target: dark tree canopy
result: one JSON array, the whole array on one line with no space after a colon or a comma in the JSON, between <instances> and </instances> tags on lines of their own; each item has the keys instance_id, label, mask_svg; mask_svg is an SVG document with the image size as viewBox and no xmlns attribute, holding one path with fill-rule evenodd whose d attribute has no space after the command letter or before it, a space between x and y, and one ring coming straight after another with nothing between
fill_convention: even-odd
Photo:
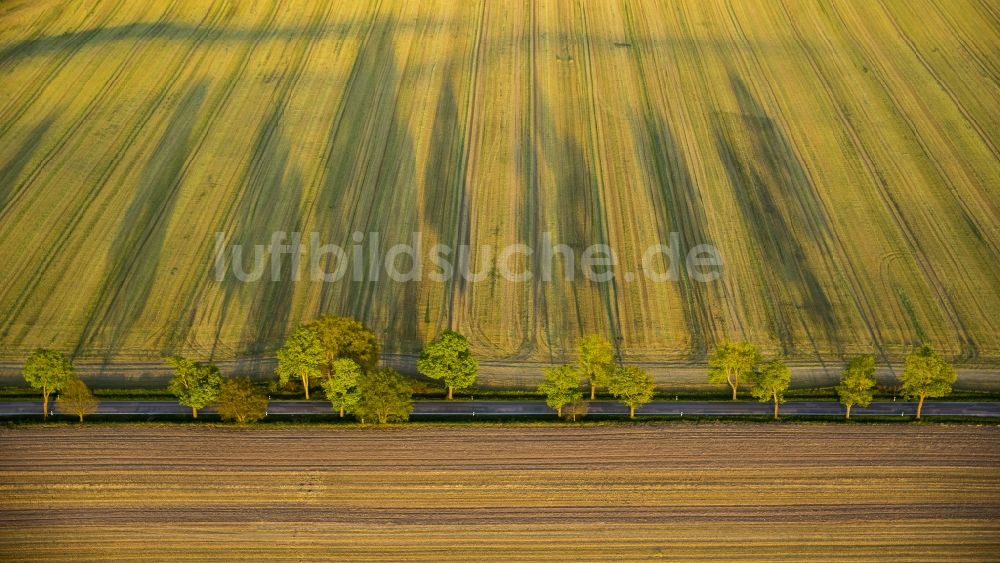
<instances>
[{"instance_id":1,"label":"dark tree canopy","mask_svg":"<svg viewBox=\"0 0 1000 563\"><path fill-rule=\"evenodd\" d=\"M84 382L77 378L73 378L64 385L60 391L56 401L58 407L61 412L78 416L80 422L83 422L85 416L96 412L99 405L98 401Z\"/></svg>"},{"instance_id":2,"label":"dark tree canopy","mask_svg":"<svg viewBox=\"0 0 1000 563\"><path fill-rule=\"evenodd\" d=\"M324 353L322 365L325 374L329 374L335 361L342 358L351 359L364 369L374 369L378 365L380 350L378 341L374 333L358 320L352 318L324 315L306 325L315 329Z\"/></svg>"},{"instance_id":3,"label":"dark tree canopy","mask_svg":"<svg viewBox=\"0 0 1000 563\"><path fill-rule=\"evenodd\" d=\"M247 377L227 378L221 386L217 402L216 409L223 420L236 422L240 424L259 421L267 415L268 399L266 392L258 387Z\"/></svg>"}]
</instances>

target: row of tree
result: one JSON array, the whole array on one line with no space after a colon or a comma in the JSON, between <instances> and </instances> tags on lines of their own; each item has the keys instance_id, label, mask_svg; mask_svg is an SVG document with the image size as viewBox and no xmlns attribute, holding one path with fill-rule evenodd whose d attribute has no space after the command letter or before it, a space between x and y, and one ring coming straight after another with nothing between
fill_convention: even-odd
<instances>
[{"instance_id":1,"label":"row of tree","mask_svg":"<svg viewBox=\"0 0 1000 563\"><path fill-rule=\"evenodd\" d=\"M363 369L356 361L340 357L331 363L330 370L321 375L321 384L334 411L338 411L342 418L349 411L362 421L371 420L381 423L407 420L413 408L411 382L392 369ZM268 397L260 386L254 384L247 378L223 379L214 365L195 362L179 356L168 359L175 372L169 388L181 404L191 408L193 417L197 418L198 409L212 404L223 419L241 423L258 421L267 414Z\"/></svg>"},{"instance_id":2,"label":"row of tree","mask_svg":"<svg viewBox=\"0 0 1000 563\"><path fill-rule=\"evenodd\" d=\"M620 366L616 361L611 343L596 335L587 335L579 342L577 363L544 369L544 380L538 387L539 392L545 395L547 404L563 417L563 407L569 407L570 419L575 420L578 415L586 412L581 382L586 381L589 385L591 401L595 398L598 387L606 387L608 392L629 408L630 418L634 418L635 409L651 401L655 390L655 382L649 373L637 366Z\"/></svg>"},{"instance_id":3,"label":"row of tree","mask_svg":"<svg viewBox=\"0 0 1000 563\"><path fill-rule=\"evenodd\" d=\"M247 378L223 378L215 366L191 361L181 357L171 357L168 362L176 371L168 387L182 405L191 407L193 416L197 417L197 410L214 402L223 419L236 421L241 423L259 420L265 416L268 403L268 396ZM49 405L51 394L58 392L56 403L60 412L78 416L82 423L85 417L98 411L99 402L87 385L76 376L74 367L70 359L60 352L48 349L38 349L29 356L22 372L25 380L34 388L42 391L43 403L43 416L47 418L50 413Z\"/></svg>"},{"instance_id":4,"label":"row of tree","mask_svg":"<svg viewBox=\"0 0 1000 563\"><path fill-rule=\"evenodd\" d=\"M757 348L749 342L725 342L714 350L709 360L708 382L718 384L727 384L732 392L732 399L736 401L739 384L748 380L752 383L751 394L761 402L774 402L774 417L778 417L779 404L784 402L784 395L790 385L790 371L780 358L764 362ZM950 394L957 377L956 370L926 345L908 354L900 377L900 396L906 399L917 400L916 418L921 418L925 399L943 397ZM854 406L867 407L873 401L877 384L875 377L875 358L871 355L861 355L850 360L844 369L836 389L840 401L845 407L848 419Z\"/></svg>"},{"instance_id":5,"label":"row of tree","mask_svg":"<svg viewBox=\"0 0 1000 563\"><path fill-rule=\"evenodd\" d=\"M57 401L60 411L79 416L81 423L86 415L96 411L98 402L84 382L77 377L72 362L62 353L48 349L38 349L29 356L23 369L22 374L25 380L32 388L41 391L43 399L43 416L47 417L50 413L49 402L52 393L59 392Z\"/></svg>"},{"instance_id":6,"label":"row of tree","mask_svg":"<svg viewBox=\"0 0 1000 563\"><path fill-rule=\"evenodd\" d=\"M382 423L407 419L412 411L412 386L410 381L391 369L377 367L380 353L378 340L373 332L357 320L344 317L324 316L295 328L276 354L278 363L276 370L279 385L284 386L294 380L301 384L306 399L310 399L310 389L318 384L334 409L342 417L349 412L361 420L372 419ZM454 390L468 388L474 383L478 372L478 363L470 351L467 340L455 331L445 331L439 338L425 348L417 363L418 371L429 377L444 381L448 389L448 398L452 399Z\"/></svg>"},{"instance_id":7,"label":"row of tree","mask_svg":"<svg viewBox=\"0 0 1000 563\"><path fill-rule=\"evenodd\" d=\"M291 380L300 381L307 400L314 385L320 386L336 412L343 417L348 411L362 421L371 420L381 423L407 420L413 408L411 380L390 369L378 369L379 347L375 334L355 319L325 316L295 328L277 354L278 362L276 372L279 386L287 386ZM165 360L174 373L167 387L181 405L190 408L193 419L205 407L214 406L223 419L244 423L262 419L267 413L269 398L264 389L246 377L224 378L216 365L174 355ZM27 383L42 393L44 417L50 415L49 402L52 394L58 392L60 411L79 415L81 422L84 416L96 412L99 403L82 380L77 379L71 360L57 350L39 349L29 356L22 373ZM456 333L445 332L435 345L429 346L420 362L421 369L446 381L449 387L449 398L454 387L463 388L473 385L478 365L468 349L468 342Z\"/></svg>"},{"instance_id":8,"label":"row of tree","mask_svg":"<svg viewBox=\"0 0 1000 563\"><path fill-rule=\"evenodd\" d=\"M575 414L580 407L576 406L582 399L581 381L588 381L591 401L595 399L598 388L602 388L629 408L630 418L634 418L635 409L651 401L655 392L655 382L650 374L638 366L622 366L616 361L613 346L608 340L597 335L586 335L577 346L577 364L559 366L545 370L545 379L538 389L546 398L547 404L561 416L563 407L571 406ZM756 349L749 343L726 343L714 355L709 377L712 383L728 382L732 388L734 401L741 376L752 383L751 394L763 402L774 401L774 417L778 417L778 408L790 383L790 370L778 359L762 363Z\"/></svg>"},{"instance_id":9,"label":"row of tree","mask_svg":"<svg viewBox=\"0 0 1000 563\"><path fill-rule=\"evenodd\" d=\"M407 420L413 408L411 381L390 368L378 369L379 343L373 332L353 318L324 316L295 328L277 353L277 384L284 387L293 382L300 383L307 400L313 387L320 387L336 413L382 422ZM565 408L571 419L587 411L581 382L588 384L592 401L600 387L629 407L630 415L653 398L655 386L652 376L638 366L620 366L611 343L598 335L586 335L577 346L577 363L547 368L538 391L545 395L547 403L562 417ZM192 416L197 418L198 410L213 404L224 419L247 423L265 417L269 398L262 388L244 377L225 379L216 366L176 356L166 359L175 372L168 387L181 404L191 408ZM790 370L780 358L763 361L758 349L749 342L724 342L710 355L708 381L729 386L736 401L740 386L750 382L752 396L762 402L773 402L775 419L791 382ZM84 383L75 376L73 365L62 353L40 348L29 357L23 372L26 382L42 393L44 414L48 416L50 395L58 390L60 410L82 417L96 411L97 401ZM417 362L418 373L444 383L449 401L459 391L475 385L479 365L465 337L449 329L423 349ZM924 400L949 394L956 377L953 368L926 346L908 355L900 380L902 397L918 400L917 418L921 417ZM867 406L872 402L876 386L874 356L864 355L850 360L836 389L849 419L852 406Z\"/></svg>"}]
</instances>

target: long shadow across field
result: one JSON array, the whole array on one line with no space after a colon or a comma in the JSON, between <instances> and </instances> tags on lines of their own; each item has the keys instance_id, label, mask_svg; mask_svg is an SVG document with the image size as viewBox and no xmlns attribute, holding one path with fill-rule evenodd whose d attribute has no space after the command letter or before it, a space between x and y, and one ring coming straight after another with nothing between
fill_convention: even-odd
<instances>
[{"instance_id":1,"label":"long shadow across field","mask_svg":"<svg viewBox=\"0 0 1000 563\"><path fill-rule=\"evenodd\" d=\"M132 327L144 315L155 280L157 269L182 183L181 176L190 152L195 129L206 94L207 83L199 82L191 87L177 106L144 171L107 256L108 271L86 325L81 333L75 352L79 354L89 347L101 345L106 361L114 356Z\"/></svg>"},{"instance_id":2,"label":"long shadow across field","mask_svg":"<svg viewBox=\"0 0 1000 563\"><path fill-rule=\"evenodd\" d=\"M316 40L331 38L342 39L354 30L354 22L347 21L334 24L329 24L319 29L310 26L258 27L245 27L221 25L205 31L204 26L179 23L153 22L133 23L116 26L98 27L69 33L31 38L10 45L0 51L0 69L20 60L53 52L78 51L87 47L102 48L114 43L144 41L186 41L194 34L203 34L206 42L228 43L253 42L271 40L288 41L305 39Z\"/></svg>"},{"instance_id":3,"label":"long shadow across field","mask_svg":"<svg viewBox=\"0 0 1000 563\"><path fill-rule=\"evenodd\" d=\"M351 264L342 280L336 283L324 283L320 293L319 312L352 316L384 333L386 350L397 351L418 348L420 344L417 328L417 282L390 281L379 259L394 244L408 242L408 234L417 230L417 206L414 176L416 166L413 141L409 132L407 116L402 115L398 99L405 70L400 71L394 50L394 38L398 21L392 18L375 21L364 40L348 77L341 103L331 128L324 183L317 198L316 225L327 240L347 250L350 259L354 231L365 234L363 264ZM369 258L369 250L374 249L373 233L378 233L380 240L375 263ZM395 264L399 272L408 272L412 264L404 257ZM328 273L336 269L335 258L328 256L324 268ZM392 234L404 234L406 239L392 240Z\"/></svg>"},{"instance_id":4,"label":"long shadow across field","mask_svg":"<svg viewBox=\"0 0 1000 563\"><path fill-rule=\"evenodd\" d=\"M50 128L55 119L53 115L49 115L34 126L24 139L11 159L0 168L0 215L4 212L8 202L12 201L17 194L18 182L27 165L40 146L45 134Z\"/></svg>"},{"instance_id":5,"label":"long shadow across field","mask_svg":"<svg viewBox=\"0 0 1000 563\"><path fill-rule=\"evenodd\" d=\"M772 331L786 354L797 350L794 335L800 310L809 320L802 326L819 328L823 333L822 337L809 333L810 344L816 351L824 343L837 353L840 349L838 325L830 299L807 261L808 257L830 260L827 242L830 236L830 226L817 191L785 135L741 79L730 73L731 89L741 111L737 116L717 116L715 123L715 142L757 253L760 257L759 274L768 290L767 313Z\"/></svg>"},{"instance_id":6,"label":"long shadow across field","mask_svg":"<svg viewBox=\"0 0 1000 563\"><path fill-rule=\"evenodd\" d=\"M446 72L436 109L429 154L424 173L423 216L423 227L431 231L435 238L452 249L452 263L457 264L456 255L460 246L469 244L469 206L464 165L466 149L465 140L464 117L460 115L450 70ZM423 310L423 323L437 324L443 316L449 328L455 328L454 310L455 304L466 291L465 278L455 274L445 285L443 299L444 311Z\"/></svg>"},{"instance_id":7,"label":"long shadow across field","mask_svg":"<svg viewBox=\"0 0 1000 563\"><path fill-rule=\"evenodd\" d=\"M685 256L689 250L698 245L711 243L708 227L709 222L701 193L690 172L683 150L679 145L673 132L661 114L649 112L633 121L636 145L645 149L644 159L652 163L656 182L656 190L653 194L653 206L659 216L657 223L661 244L669 244L671 232L678 232L681 244L680 255ZM689 355L692 359L705 358L709 344L713 341L713 333L707 286L690 278L682 264L678 264L678 277L677 284L683 303L685 319L691 339Z\"/></svg>"},{"instance_id":8,"label":"long shadow across field","mask_svg":"<svg viewBox=\"0 0 1000 563\"><path fill-rule=\"evenodd\" d=\"M282 124L284 109L283 102L278 102L261 125L252 147L252 156L240 184L240 192L236 204L235 226L228 243L241 246L240 263L233 265L245 274L263 269L260 280L247 282L239 280L231 267L223 282L223 305L219 323L220 331L234 307L238 308L244 332L240 341L245 348L238 352L245 357L257 357L276 348L283 338L290 315L295 285L293 278L293 258L291 254L281 254L277 269L272 268L272 255L268 251L257 256L255 245L269 245L274 232L284 232L289 237L301 230L300 204L302 197L302 179L298 170L290 165L290 142ZM286 239L279 244L290 245L292 240Z\"/></svg>"},{"instance_id":9,"label":"long shadow across field","mask_svg":"<svg viewBox=\"0 0 1000 563\"><path fill-rule=\"evenodd\" d=\"M556 252L552 265L552 282L559 284L570 277L574 281L567 286L568 293L546 292L544 288L535 288L542 305L539 317L549 333L550 346L565 353L574 348L576 336L586 332L607 330L617 346L621 331L618 322L615 281L591 282L584 278L580 260L588 246L608 243L604 208L600 196L600 187L594 164L588 160L584 150L574 133L559 128L556 111L573 111L554 107L538 98L536 103L531 156L538 167L543 157L554 174L554 186L537 194L537 205L542 223L556 223L556 232L552 234L552 244L569 246L573 252L572 265ZM595 319L587 314L592 307L599 316L602 311L608 321L606 327L594 326ZM542 242L535 232L535 255L539 254ZM595 288L598 293L596 303L586 302ZM541 264L536 261L534 281L538 283ZM561 297L556 304L550 301L555 294ZM546 213L551 213L555 216L545 221ZM604 273L599 267L594 273Z\"/></svg>"}]
</instances>

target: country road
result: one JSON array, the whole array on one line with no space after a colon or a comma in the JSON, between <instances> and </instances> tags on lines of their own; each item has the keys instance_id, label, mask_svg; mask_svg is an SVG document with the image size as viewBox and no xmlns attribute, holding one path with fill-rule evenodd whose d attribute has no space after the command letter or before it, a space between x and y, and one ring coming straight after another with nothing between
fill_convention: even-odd
<instances>
[{"instance_id":1,"label":"country road","mask_svg":"<svg viewBox=\"0 0 1000 563\"><path fill-rule=\"evenodd\" d=\"M419 401L414 403L413 416L517 416L550 415L556 412L541 401ZM637 410L637 415L693 415L712 416L771 415L772 404L746 401L730 402L696 401L663 401L648 404ZM99 405L98 414L115 415L190 415L190 409L169 401L104 401ZM923 414L929 416L1000 417L1000 402L926 402ZM844 414L844 407L835 401L796 401L783 404L780 411L782 415L839 416ZM281 415L308 415L333 414L330 405L325 401L271 401L268 414ZM910 402L876 402L866 408L854 407L851 416L878 415L913 416L917 404ZM2 401L0 405L0 416L32 415L41 412L41 401ZM628 411L622 404L609 401L595 401L590 403L589 414L612 415L625 415ZM200 412L213 413L213 409L209 407Z\"/></svg>"},{"instance_id":2,"label":"country road","mask_svg":"<svg viewBox=\"0 0 1000 563\"><path fill-rule=\"evenodd\" d=\"M172 368L162 361L121 361L109 364L78 359L75 363L76 373L93 388L153 388L164 387L173 375ZM483 359L480 363L476 386L497 389L533 389L541 382L544 369L560 364ZM689 362L630 362L645 368L662 388L690 390L713 390L718 388L706 382L706 366ZM840 362L823 365L791 365L793 388L829 387L838 384L843 367ZM956 388L985 391L1000 391L1000 366L958 367ZM213 361L225 376L248 375L260 381L271 381L276 363L273 358ZM22 373L24 362L5 359L0 362L0 386L20 386L24 385ZM384 354L381 358L382 364L414 377L416 356ZM891 366L880 366L876 371L876 380L883 386L895 386L903 365L895 364Z\"/></svg>"}]
</instances>

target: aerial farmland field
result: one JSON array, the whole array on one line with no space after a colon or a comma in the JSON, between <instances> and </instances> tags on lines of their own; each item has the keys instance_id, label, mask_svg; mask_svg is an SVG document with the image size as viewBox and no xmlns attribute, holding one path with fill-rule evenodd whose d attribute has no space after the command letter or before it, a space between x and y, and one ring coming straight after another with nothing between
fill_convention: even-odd
<instances>
[{"instance_id":1,"label":"aerial farmland field","mask_svg":"<svg viewBox=\"0 0 1000 563\"><path fill-rule=\"evenodd\" d=\"M322 313L356 316L377 331L390 353L411 354L446 327L464 332L483 359L527 361L566 360L581 333L607 334L633 361L700 361L713 344L725 338L749 339L767 351L806 363L874 351L893 361L920 342L963 364L997 366L1000 356L1000 7L987 0L887 0L867 2L654 0L520 2L272 0L250 2L6 0L0 11L0 357L14 361L39 345L67 349L79 359L143 362L173 352L220 360L272 355L291 326ZM485 280L398 282L387 277L287 283L295 268L289 255L278 260L283 279L244 283L213 277L218 233L230 244L267 244L275 231L316 233L324 243L350 248L358 234L378 233L384 248L421 233L423 247L471 245L471 263ZM545 234L576 251L606 243L618 254L612 281L513 282L501 276L484 246L542 245ZM685 275L668 284L637 276L645 247L672 242L671 232L684 252L702 243L717 246L724 262L719 280L700 284ZM539 267L537 254L513 258L519 268Z\"/></svg>"},{"instance_id":2,"label":"aerial farmland field","mask_svg":"<svg viewBox=\"0 0 1000 563\"><path fill-rule=\"evenodd\" d=\"M518 427L300 428L240 430L183 426L0 429L0 557L6 560L183 559L414 560L628 560L663 559L860 561L865 560L973 561L993 559L1000 550L1000 438L998 427L684 424L624 427Z\"/></svg>"}]
</instances>

